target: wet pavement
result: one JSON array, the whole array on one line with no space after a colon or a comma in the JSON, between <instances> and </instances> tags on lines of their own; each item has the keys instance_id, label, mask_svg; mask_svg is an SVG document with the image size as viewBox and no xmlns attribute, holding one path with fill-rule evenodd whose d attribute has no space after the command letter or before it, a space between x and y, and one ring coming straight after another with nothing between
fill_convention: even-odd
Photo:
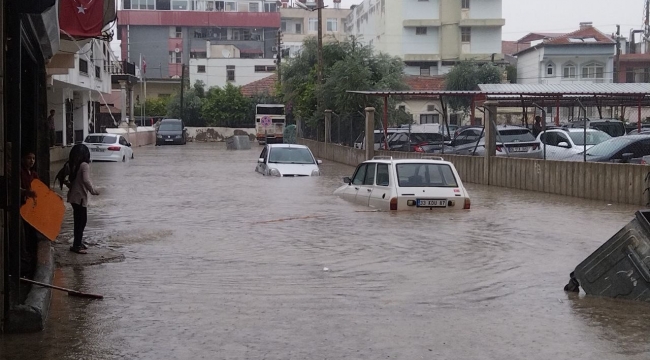
<instances>
[{"instance_id":1,"label":"wet pavement","mask_svg":"<svg viewBox=\"0 0 650 360\"><path fill-rule=\"evenodd\" d=\"M647 359L650 355L650 305L570 295L562 291L573 268L632 218L636 208L506 189L467 185L472 198L472 211L449 213L375 213L331 196L343 176L351 175L352 167L325 162L321 178L264 178L253 171L261 148L255 146L249 151L225 151L225 144L210 143L183 146L137 148L133 162L92 165L92 176L102 195L91 200L87 235L91 250L123 255L89 267L64 261L55 276L55 284L107 296L103 301L80 299L55 292L46 330L39 334L0 336L0 359L513 359ZM64 251L71 238L71 222L67 220L56 251Z\"/></svg>"}]
</instances>

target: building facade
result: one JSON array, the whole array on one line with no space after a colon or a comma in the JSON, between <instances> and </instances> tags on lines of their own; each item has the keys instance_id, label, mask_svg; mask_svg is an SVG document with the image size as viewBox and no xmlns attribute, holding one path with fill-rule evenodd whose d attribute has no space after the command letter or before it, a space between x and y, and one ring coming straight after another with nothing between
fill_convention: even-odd
<instances>
[{"instance_id":1,"label":"building facade","mask_svg":"<svg viewBox=\"0 0 650 360\"><path fill-rule=\"evenodd\" d=\"M299 52L305 39L309 37L317 38L318 30L318 19L316 11L307 11L285 1L286 7L281 8L280 12L281 16L281 29L283 36L283 42L282 49L289 49L289 56L293 57ZM351 11L350 9L332 8L327 8L322 10L322 15L323 23L321 24L323 37L324 42L337 40L341 41L346 39L347 35L345 32L346 22Z\"/></svg>"},{"instance_id":2,"label":"building facade","mask_svg":"<svg viewBox=\"0 0 650 360\"><path fill-rule=\"evenodd\" d=\"M141 54L147 65L147 78L179 78L182 74L182 64L191 65L188 74L200 74L198 66L207 66L209 47L218 46L237 48L228 54L232 58L236 51L242 59L260 59L263 64L274 58L278 40L277 35L280 25L280 6L277 1L262 0L258 1L219 0L122 0L123 10L118 11L118 38L121 42L121 59L139 63ZM227 57L224 52L221 56Z\"/></svg>"},{"instance_id":3,"label":"building facade","mask_svg":"<svg viewBox=\"0 0 650 360\"><path fill-rule=\"evenodd\" d=\"M47 93L48 111L54 110L55 138L55 143L64 146L80 142L91 132L98 131L95 127L99 114L100 104L104 104L111 92L111 77L110 68L112 52L107 42L94 39L74 42L65 40L61 42L62 52L56 60L61 65L68 62L68 66L61 66L54 64L48 64Z\"/></svg>"},{"instance_id":4,"label":"building facade","mask_svg":"<svg viewBox=\"0 0 650 360\"><path fill-rule=\"evenodd\" d=\"M458 61L471 59L482 62L503 61L501 41L502 28L505 24L502 14L502 0L390 0L364 0L361 4L354 6L346 21L346 34L354 36L364 43L371 45L378 51L402 58L406 64L406 74L411 75L429 76L446 74Z\"/></svg>"}]
</instances>

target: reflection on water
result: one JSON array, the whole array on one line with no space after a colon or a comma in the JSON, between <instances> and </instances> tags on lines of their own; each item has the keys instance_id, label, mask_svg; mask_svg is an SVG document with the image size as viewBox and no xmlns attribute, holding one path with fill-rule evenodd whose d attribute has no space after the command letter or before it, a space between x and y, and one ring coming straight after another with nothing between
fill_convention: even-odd
<instances>
[{"instance_id":1,"label":"reflection on water","mask_svg":"<svg viewBox=\"0 0 650 360\"><path fill-rule=\"evenodd\" d=\"M0 342L1 359L25 358L54 359L189 359L193 358L262 359L377 359L381 358L434 359L647 359L648 305L599 299L568 297L562 290L573 268L632 218L635 208L469 184L473 210L448 213L375 213L332 196L342 177L351 175L352 167L325 162L320 178L265 178L253 172L261 147L246 151L226 151L223 144L190 144L186 146L137 148L134 162L92 165L92 174L103 195L92 199L87 241L97 247L109 247L125 253L125 261L82 268L63 268L57 272L57 284L106 295L103 301L71 298L55 292L47 330L39 334L4 336ZM69 241L71 224L68 219L60 241Z\"/></svg>"}]
</instances>

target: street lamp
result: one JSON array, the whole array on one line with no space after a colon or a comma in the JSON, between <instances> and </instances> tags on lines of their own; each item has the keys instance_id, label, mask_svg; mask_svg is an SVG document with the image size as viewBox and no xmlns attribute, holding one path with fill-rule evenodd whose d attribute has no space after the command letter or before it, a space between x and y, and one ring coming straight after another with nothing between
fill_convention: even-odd
<instances>
[{"instance_id":1,"label":"street lamp","mask_svg":"<svg viewBox=\"0 0 650 360\"><path fill-rule=\"evenodd\" d=\"M318 41L317 45L318 59L318 67L317 72L318 80L318 84L322 86L323 80L323 46L322 41L323 37L322 30L322 9L326 7L323 2L323 0L316 0L315 2L311 2L303 3L297 0L295 3L298 7L308 11L318 11ZM321 104L321 95L318 98L318 103L319 109Z\"/></svg>"}]
</instances>

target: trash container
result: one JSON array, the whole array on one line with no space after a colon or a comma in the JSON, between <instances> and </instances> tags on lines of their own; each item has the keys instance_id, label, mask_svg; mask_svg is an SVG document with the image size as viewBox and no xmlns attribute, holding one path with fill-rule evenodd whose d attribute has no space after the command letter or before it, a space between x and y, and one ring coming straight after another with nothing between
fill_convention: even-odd
<instances>
[{"instance_id":1,"label":"trash container","mask_svg":"<svg viewBox=\"0 0 650 360\"><path fill-rule=\"evenodd\" d=\"M635 218L575 268L571 281L575 284L574 278L587 294L601 296L634 300L650 301L650 210L636 211Z\"/></svg>"},{"instance_id":2,"label":"trash container","mask_svg":"<svg viewBox=\"0 0 650 360\"><path fill-rule=\"evenodd\" d=\"M226 139L226 143L228 151L229 150L246 150L251 149L251 145L249 137L246 135L236 135Z\"/></svg>"}]
</instances>

